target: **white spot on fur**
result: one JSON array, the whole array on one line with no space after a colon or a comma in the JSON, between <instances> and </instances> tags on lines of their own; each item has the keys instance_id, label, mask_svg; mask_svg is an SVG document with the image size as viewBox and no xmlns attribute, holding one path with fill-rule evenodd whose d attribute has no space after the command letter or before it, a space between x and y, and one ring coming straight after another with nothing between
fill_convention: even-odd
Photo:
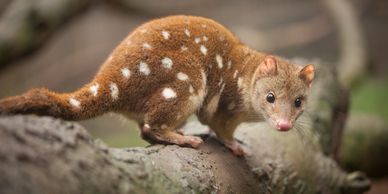
<instances>
[{"instance_id":1,"label":"white spot on fur","mask_svg":"<svg viewBox=\"0 0 388 194\"><path fill-rule=\"evenodd\" d=\"M144 49L150 49L148 50L152 49L151 45L147 43L143 43L143 45L142 45Z\"/></svg>"},{"instance_id":2,"label":"white spot on fur","mask_svg":"<svg viewBox=\"0 0 388 194\"><path fill-rule=\"evenodd\" d=\"M239 76L237 84L239 89L240 87L241 89L241 87L243 83L243 79L244 78L240 77Z\"/></svg>"},{"instance_id":3,"label":"white spot on fur","mask_svg":"<svg viewBox=\"0 0 388 194\"><path fill-rule=\"evenodd\" d=\"M165 40L169 39L170 34L168 34L170 33L166 31L162 31L162 34Z\"/></svg>"},{"instance_id":4,"label":"white spot on fur","mask_svg":"<svg viewBox=\"0 0 388 194\"><path fill-rule=\"evenodd\" d=\"M221 94L223 92L225 85L223 78L221 78L218 84L218 86L220 86L221 87L219 93Z\"/></svg>"},{"instance_id":5,"label":"white spot on fur","mask_svg":"<svg viewBox=\"0 0 388 194\"><path fill-rule=\"evenodd\" d=\"M168 126L166 124L162 124L161 127L161 129L167 129Z\"/></svg>"},{"instance_id":6,"label":"white spot on fur","mask_svg":"<svg viewBox=\"0 0 388 194\"><path fill-rule=\"evenodd\" d=\"M149 124L144 124L144 127L150 129L151 128Z\"/></svg>"},{"instance_id":7,"label":"white spot on fur","mask_svg":"<svg viewBox=\"0 0 388 194\"><path fill-rule=\"evenodd\" d=\"M228 105L227 109L229 110L233 110L235 107L236 106L234 102L232 102Z\"/></svg>"},{"instance_id":8,"label":"white spot on fur","mask_svg":"<svg viewBox=\"0 0 388 194\"><path fill-rule=\"evenodd\" d=\"M181 46L181 51L185 51L189 49L185 46Z\"/></svg>"},{"instance_id":9,"label":"white spot on fur","mask_svg":"<svg viewBox=\"0 0 388 194\"><path fill-rule=\"evenodd\" d=\"M161 60L163 67L167 69L171 69L173 64L173 63L171 59L167 57L166 57Z\"/></svg>"},{"instance_id":10,"label":"white spot on fur","mask_svg":"<svg viewBox=\"0 0 388 194\"><path fill-rule=\"evenodd\" d=\"M202 38L196 37L194 41L196 42L194 43L198 43L196 44L200 43L201 39Z\"/></svg>"},{"instance_id":11,"label":"white spot on fur","mask_svg":"<svg viewBox=\"0 0 388 194\"><path fill-rule=\"evenodd\" d=\"M188 79L188 75L184 73L180 72L177 74L177 78L182 81L184 81Z\"/></svg>"},{"instance_id":12,"label":"white spot on fur","mask_svg":"<svg viewBox=\"0 0 388 194\"><path fill-rule=\"evenodd\" d=\"M145 75L149 75L150 73L150 68L149 68L147 63L143 62L140 62L139 67L139 71Z\"/></svg>"},{"instance_id":13,"label":"white spot on fur","mask_svg":"<svg viewBox=\"0 0 388 194\"><path fill-rule=\"evenodd\" d=\"M121 71L122 75L126 78L129 78L131 74L131 71L127 68L122 68Z\"/></svg>"},{"instance_id":14,"label":"white spot on fur","mask_svg":"<svg viewBox=\"0 0 388 194\"><path fill-rule=\"evenodd\" d=\"M189 92L192 94L194 91L194 89L192 85L190 85L189 88Z\"/></svg>"},{"instance_id":15,"label":"white spot on fur","mask_svg":"<svg viewBox=\"0 0 388 194\"><path fill-rule=\"evenodd\" d=\"M169 88L164 88L162 92L162 94L165 99L169 99L176 98L176 93L173 89Z\"/></svg>"},{"instance_id":16,"label":"white spot on fur","mask_svg":"<svg viewBox=\"0 0 388 194\"><path fill-rule=\"evenodd\" d=\"M218 54L216 56L216 60L217 64L220 69L223 68L223 61L222 57Z\"/></svg>"},{"instance_id":17,"label":"white spot on fur","mask_svg":"<svg viewBox=\"0 0 388 194\"><path fill-rule=\"evenodd\" d=\"M235 79L237 77L238 71L239 70L235 70L235 71L233 75L233 79Z\"/></svg>"},{"instance_id":18,"label":"white spot on fur","mask_svg":"<svg viewBox=\"0 0 388 194\"><path fill-rule=\"evenodd\" d=\"M247 55L248 54L250 50L246 48L243 48L244 55Z\"/></svg>"},{"instance_id":19,"label":"white spot on fur","mask_svg":"<svg viewBox=\"0 0 388 194\"><path fill-rule=\"evenodd\" d=\"M109 56L107 60L109 63L113 58L112 54L110 55Z\"/></svg>"},{"instance_id":20,"label":"white spot on fur","mask_svg":"<svg viewBox=\"0 0 388 194\"><path fill-rule=\"evenodd\" d=\"M80 108L80 101L79 101L74 98L70 98L69 101L69 103L73 106L77 108Z\"/></svg>"},{"instance_id":21,"label":"white spot on fur","mask_svg":"<svg viewBox=\"0 0 388 194\"><path fill-rule=\"evenodd\" d=\"M141 29L140 32L142 34L144 34L148 31L145 29Z\"/></svg>"},{"instance_id":22,"label":"white spot on fur","mask_svg":"<svg viewBox=\"0 0 388 194\"><path fill-rule=\"evenodd\" d=\"M221 78L218 84L218 87L219 85L220 87L223 82L223 78Z\"/></svg>"},{"instance_id":23,"label":"white spot on fur","mask_svg":"<svg viewBox=\"0 0 388 194\"><path fill-rule=\"evenodd\" d=\"M230 61L228 61L227 66L228 71L231 67L232 63L231 61Z\"/></svg>"},{"instance_id":24,"label":"white spot on fur","mask_svg":"<svg viewBox=\"0 0 388 194\"><path fill-rule=\"evenodd\" d=\"M184 32L188 38L189 36L190 38L190 31L187 29L186 28Z\"/></svg>"},{"instance_id":25,"label":"white spot on fur","mask_svg":"<svg viewBox=\"0 0 388 194\"><path fill-rule=\"evenodd\" d=\"M203 41L208 41L208 37L207 36L203 36Z\"/></svg>"},{"instance_id":26,"label":"white spot on fur","mask_svg":"<svg viewBox=\"0 0 388 194\"><path fill-rule=\"evenodd\" d=\"M98 93L99 85L98 83L95 84L89 87L89 89L91 93L94 97L96 97Z\"/></svg>"},{"instance_id":27,"label":"white spot on fur","mask_svg":"<svg viewBox=\"0 0 388 194\"><path fill-rule=\"evenodd\" d=\"M223 83L219 92L221 95L224 89L226 84L224 83Z\"/></svg>"},{"instance_id":28,"label":"white spot on fur","mask_svg":"<svg viewBox=\"0 0 388 194\"><path fill-rule=\"evenodd\" d=\"M203 45L200 46L200 50L205 56L207 53L207 48Z\"/></svg>"},{"instance_id":29,"label":"white spot on fur","mask_svg":"<svg viewBox=\"0 0 388 194\"><path fill-rule=\"evenodd\" d=\"M202 89L205 89L207 82L207 78L205 73L203 69L201 69L202 83Z\"/></svg>"},{"instance_id":30,"label":"white spot on fur","mask_svg":"<svg viewBox=\"0 0 388 194\"><path fill-rule=\"evenodd\" d=\"M113 82L111 82L110 85L110 90L112 99L114 100L118 99L119 94L119 90L117 84Z\"/></svg>"}]
</instances>

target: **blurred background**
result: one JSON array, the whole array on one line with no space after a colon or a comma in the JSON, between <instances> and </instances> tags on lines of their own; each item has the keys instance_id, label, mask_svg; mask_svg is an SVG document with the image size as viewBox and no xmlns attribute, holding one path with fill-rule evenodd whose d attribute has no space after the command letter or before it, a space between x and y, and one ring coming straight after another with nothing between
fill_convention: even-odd
<instances>
[{"instance_id":1,"label":"blurred background","mask_svg":"<svg viewBox=\"0 0 388 194\"><path fill-rule=\"evenodd\" d=\"M126 37L135 27L151 19L177 14L196 15L212 18L229 28L244 43L257 50L291 58L299 57L311 60L319 60L321 64L335 64L342 59L344 44L341 38L341 26L336 21L343 16L334 16L324 1L298 0L247 0L243 1L221 0L165 0L161 1L145 0L0 0L0 98L20 94L33 87L46 87L55 91L66 92L75 90L92 79L101 64L120 41ZM360 45L364 48L365 58L361 57L365 66L350 87L351 91L350 115L348 127L375 126L386 129L388 117L388 80L386 76L388 72L388 0L348 0L354 11L354 19L359 22ZM141 140L136 125L132 122L113 114L108 114L97 118L80 122L90 133L106 142L109 146L118 147L143 146L148 144ZM368 171L370 176L376 177L371 193L388 193L388 179L380 178L388 175L379 172L360 156L342 156L354 158L364 165L343 164L347 168ZM351 142L346 142L351 149L358 149L364 144L372 144L360 136ZM387 145L379 146L380 151L374 154L388 153ZM387 165L388 160L382 160L380 165ZM388 142L387 136L382 136L382 141ZM384 133L375 129L376 136ZM366 155L371 154L369 150L365 150ZM359 54L353 59L359 59Z\"/></svg>"}]
</instances>

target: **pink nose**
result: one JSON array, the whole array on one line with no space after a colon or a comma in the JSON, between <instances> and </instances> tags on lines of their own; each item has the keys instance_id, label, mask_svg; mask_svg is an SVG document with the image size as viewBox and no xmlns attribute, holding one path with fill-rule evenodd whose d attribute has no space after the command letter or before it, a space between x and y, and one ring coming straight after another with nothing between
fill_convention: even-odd
<instances>
[{"instance_id":1,"label":"pink nose","mask_svg":"<svg viewBox=\"0 0 388 194\"><path fill-rule=\"evenodd\" d=\"M284 121L279 121L276 126L276 127L278 130L279 131L287 131L291 129L293 127L291 123L287 121L286 121L282 120Z\"/></svg>"}]
</instances>

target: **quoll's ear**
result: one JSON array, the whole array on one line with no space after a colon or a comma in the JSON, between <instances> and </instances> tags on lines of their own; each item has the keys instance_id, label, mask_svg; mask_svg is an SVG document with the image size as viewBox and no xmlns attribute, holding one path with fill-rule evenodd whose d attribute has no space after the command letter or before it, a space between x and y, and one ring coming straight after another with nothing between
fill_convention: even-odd
<instances>
[{"instance_id":1,"label":"quoll's ear","mask_svg":"<svg viewBox=\"0 0 388 194\"><path fill-rule=\"evenodd\" d=\"M307 65L301 69L299 73L299 77L310 87L311 87L311 84L314 78L315 70L315 69L314 65L310 64Z\"/></svg>"},{"instance_id":2,"label":"quoll's ear","mask_svg":"<svg viewBox=\"0 0 388 194\"><path fill-rule=\"evenodd\" d=\"M255 73L256 75L256 77L260 77L273 76L277 74L277 62L274 56L269 55L264 58L264 59L258 67Z\"/></svg>"}]
</instances>

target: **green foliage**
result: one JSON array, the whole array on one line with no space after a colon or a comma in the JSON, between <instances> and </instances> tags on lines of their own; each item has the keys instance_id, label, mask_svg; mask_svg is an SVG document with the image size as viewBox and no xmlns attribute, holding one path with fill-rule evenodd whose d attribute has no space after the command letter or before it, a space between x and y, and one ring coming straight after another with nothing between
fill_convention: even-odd
<instances>
[{"instance_id":1,"label":"green foliage","mask_svg":"<svg viewBox=\"0 0 388 194\"><path fill-rule=\"evenodd\" d=\"M374 113L382 116L386 119L388 119L388 79L380 80L372 79L370 78L365 80L357 87L352 90L351 99L351 112L357 112Z\"/></svg>"}]
</instances>

